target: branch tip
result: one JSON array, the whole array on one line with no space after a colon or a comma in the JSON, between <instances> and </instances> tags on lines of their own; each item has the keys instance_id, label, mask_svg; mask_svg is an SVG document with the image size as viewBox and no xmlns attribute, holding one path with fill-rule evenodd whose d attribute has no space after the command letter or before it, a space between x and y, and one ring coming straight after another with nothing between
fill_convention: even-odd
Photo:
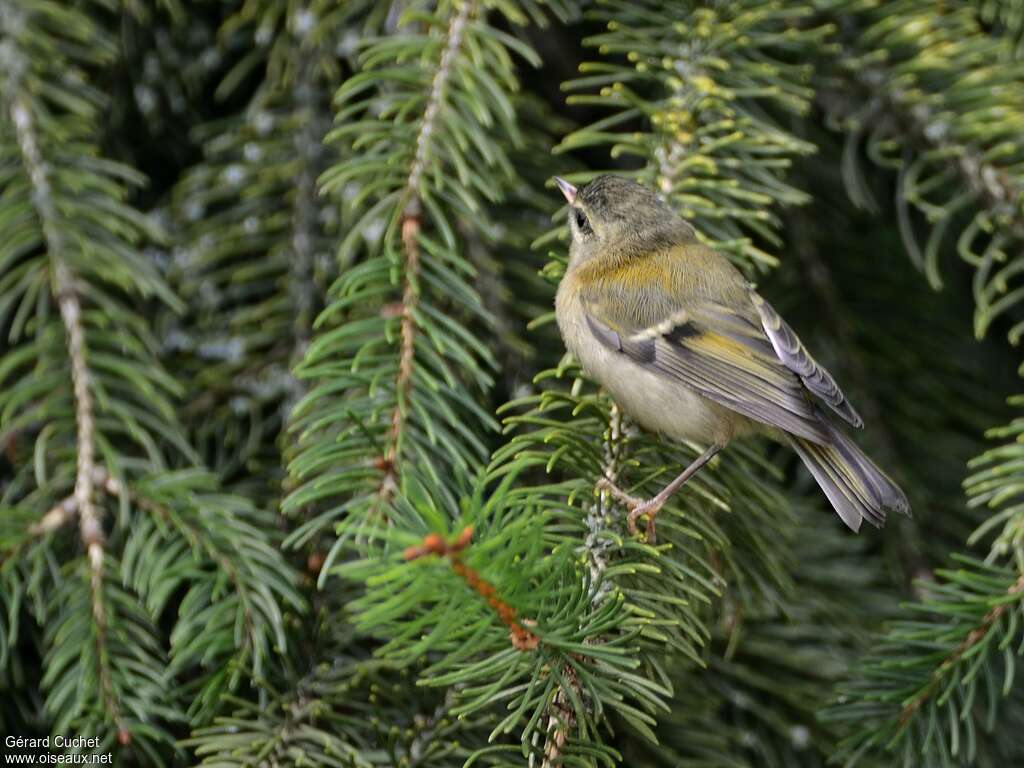
<instances>
[{"instance_id":1,"label":"branch tip","mask_svg":"<svg viewBox=\"0 0 1024 768\"><path fill-rule=\"evenodd\" d=\"M432 554L448 558L452 571L466 582L471 589L484 598L488 605L497 615L501 622L509 628L510 641L514 648L521 651L535 650L538 646L541 639L529 628L536 627L536 622L528 619L520 620L515 609L499 596L495 587L462 561L461 554L471 543L474 530L472 526L466 526L450 544L442 536L436 533L427 534L419 545L408 547L403 553L403 557L407 562Z\"/></svg>"}]
</instances>

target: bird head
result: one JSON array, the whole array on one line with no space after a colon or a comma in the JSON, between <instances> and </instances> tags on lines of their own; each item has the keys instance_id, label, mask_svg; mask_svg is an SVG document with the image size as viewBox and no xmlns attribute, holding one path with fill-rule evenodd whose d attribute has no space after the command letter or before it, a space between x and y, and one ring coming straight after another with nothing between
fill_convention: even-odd
<instances>
[{"instance_id":1,"label":"bird head","mask_svg":"<svg viewBox=\"0 0 1024 768\"><path fill-rule=\"evenodd\" d=\"M600 175L580 189L556 175L555 181L569 205L568 218L572 239L570 250L570 266L595 258L641 255L667 248L694 236L693 229L676 214L653 190L627 178L611 175Z\"/></svg>"}]
</instances>

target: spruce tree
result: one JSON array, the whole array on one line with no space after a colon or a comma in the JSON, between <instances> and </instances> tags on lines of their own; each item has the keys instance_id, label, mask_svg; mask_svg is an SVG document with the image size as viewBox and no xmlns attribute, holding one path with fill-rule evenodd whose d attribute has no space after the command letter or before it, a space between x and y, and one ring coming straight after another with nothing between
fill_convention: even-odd
<instances>
[{"instance_id":1,"label":"spruce tree","mask_svg":"<svg viewBox=\"0 0 1024 768\"><path fill-rule=\"evenodd\" d=\"M1023 761L1024 686L1015 673L1024 645L1024 442L1017 348L1024 333L1024 4L1018 0L718 0L389 0L226 0L216 3L137 0L0 0L0 682L3 737L96 737L70 752L109 754L117 765L328 766L1007 766ZM733 444L679 492L660 516L656 544L629 534L625 508L598 481L647 497L706 448L641 431L566 353L554 323L553 294L567 264L568 227L553 173L579 184L612 172L653 187L782 312L866 418L862 446L908 490L915 516L851 535L792 455L761 439Z\"/></svg>"}]
</instances>

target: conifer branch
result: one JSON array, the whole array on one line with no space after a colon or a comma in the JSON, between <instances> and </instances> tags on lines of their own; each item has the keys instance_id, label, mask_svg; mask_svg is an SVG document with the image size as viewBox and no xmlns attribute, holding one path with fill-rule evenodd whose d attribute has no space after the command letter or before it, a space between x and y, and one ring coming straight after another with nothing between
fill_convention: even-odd
<instances>
[{"instance_id":1,"label":"conifer branch","mask_svg":"<svg viewBox=\"0 0 1024 768\"><path fill-rule=\"evenodd\" d=\"M190 314L173 320L172 347L192 376L194 390L185 414L210 464L230 482L258 483L266 489L268 506L278 491L274 477L287 446L278 440L289 415L308 390L293 370L307 352L326 286L337 274L328 256L339 220L339 210L318 195L318 178L335 154L323 142L330 125L329 99L349 63L334 48L347 29L362 22L369 3L330 7L312 3L290 3L286 10L274 0L250 0L226 18L221 27L225 38L243 32L254 56L243 64L264 63L267 77L255 92L248 95L243 76L233 70L220 81L220 96L249 97L243 109L231 117L200 126L204 159L177 181L172 208L181 237L169 272L189 302Z\"/></svg>"},{"instance_id":2,"label":"conifer branch","mask_svg":"<svg viewBox=\"0 0 1024 768\"><path fill-rule=\"evenodd\" d=\"M408 562L430 554L447 558L453 572L457 575L475 592L485 599L490 607L509 629L511 644L519 651L535 650L541 640L527 628L532 622L528 620L520 620L515 609L506 602L497 592L495 587L462 561L461 554L472 542L473 528L468 525L451 544L447 543L439 534L434 533L426 535L420 545L407 548L402 557Z\"/></svg>"},{"instance_id":3,"label":"conifer branch","mask_svg":"<svg viewBox=\"0 0 1024 768\"><path fill-rule=\"evenodd\" d=\"M76 426L76 474L73 498L79 517L80 536L89 562L91 600L100 687L107 715L117 728L120 743L127 744L131 736L121 715L110 673L107 645L107 616L104 598L104 536L101 513L95 502L93 484L96 468L94 452L95 427L91 386L91 374L88 366L80 300L71 269L65 262L66 254L46 165L37 140L31 108L20 96L13 96L10 106L10 115L23 161L34 193L32 197L41 225L44 241L51 260L52 285L64 326L70 363ZM55 517L49 523L60 522ZM57 508L64 510L64 502Z\"/></svg>"},{"instance_id":4,"label":"conifer branch","mask_svg":"<svg viewBox=\"0 0 1024 768\"><path fill-rule=\"evenodd\" d=\"M397 467L406 413L405 400L412 385L415 350L416 323L414 315L418 301L417 281L420 265L420 254L417 239L421 226L419 218L417 198L413 198L407 206L401 222L401 239L405 255L404 276L405 284L400 307L400 349L396 385L396 405L392 412L388 446L380 463L384 472L377 494L378 502L384 504L391 498L397 486Z\"/></svg>"},{"instance_id":5,"label":"conifer branch","mask_svg":"<svg viewBox=\"0 0 1024 768\"><path fill-rule=\"evenodd\" d=\"M571 766L820 764L836 756L883 765L1017 765L1011 729L989 724L1018 716L1021 611L1024 467L1024 418L1007 427L1008 442L976 458L964 512L957 474L1001 394L993 369L968 377L964 358L1016 362L950 333L960 295L912 295L913 262L886 263L899 232L890 220L847 238L841 213L796 246L805 313L842 313L811 347L835 330L851 382L871 378L876 431L921 489L938 525L926 540L850 538L835 520L811 518L822 497L761 442L738 444L671 501L657 548L629 536L612 485L648 496L697 449L634 428L565 352L551 315L551 286L565 271L561 252L538 275L529 244L564 252L565 225L545 233L556 198L541 192L552 170L585 181L606 169L658 188L666 202L752 279L775 265L787 209L808 202L830 211L838 156L812 104L815 66L858 97L844 167L863 149L899 176L898 221L917 262L937 263L914 229L975 217L957 244L975 269L980 327L1024 308L1021 217L1020 60L1023 0L946 4L939 14L919 0L770 2L498 0L240 0L221 13L194 13L189 3L130 0L127 15L112 14L113 0L0 0L0 585L0 686L14 695L0 709L0 728L90 734L134 744L121 759L243 768L260 762L359 766ZM987 515L973 541L997 534L988 558L936 576L870 654L830 728L815 718L874 626L893 617L908 545L930 567L973 524L972 511ZM16 101L29 110L45 188L26 163ZM592 123L581 129L556 115L553 75ZM164 251L158 220L142 209L167 197L177 241ZM303 549L302 588L280 548ZM551 168L550 145L557 140L574 158ZM282 471L287 492L274 516ZM584 7L587 25L568 23Z\"/></svg>"},{"instance_id":6,"label":"conifer branch","mask_svg":"<svg viewBox=\"0 0 1024 768\"><path fill-rule=\"evenodd\" d=\"M952 556L957 569L937 569L935 581L927 586L926 597L906 606L911 613L926 617L895 620L839 688L840 701L820 714L823 722L849 722L853 731L839 743L840 754L850 759L873 753L907 767L934 760L951 765L945 757L951 754L972 763L981 740L974 737L977 729L992 730L1001 710L1012 709L1013 703L1002 699L1012 690L1015 679L1014 656L1020 654L1021 601L1024 596L1024 576L1020 571L962 556Z\"/></svg>"},{"instance_id":7,"label":"conifer branch","mask_svg":"<svg viewBox=\"0 0 1024 768\"><path fill-rule=\"evenodd\" d=\"M54 261L54 285L67 335L75 403L78 457L74 494L78 511L81 538L86 550L90 568L90 585L100 686L108 715L117 728L119 742L123 745L130 743L130 732L122 719L111 676L107 643L108 622L103 590L104 546L105 539L100 512L95 502L93 481L97 470L94 460L94 424L89 370L86 363L86 349L81 319L81 306L74 285L71 271L61 260L61 252L53 250L55 243L48 238L48 246Z\"/></svg>"},{"instance_id":8,"label":"conifer branch","mask_svg":"<svg viewBox=\"0 0 1024 768\"><path fill-rule=\"evenodd\" d=\"M26 170L34 193L32 198L38 214L47 250L51 257L53 290L58 302L67 340L75 405L77 437L77 468L72 506L67 499L49 512L49 520L41 521L39 531L43 531L58 527L65 521L61 515L80 511L81 536L93 571L92 577L94 592L102 585L103 536L101 520L93 500L94 450L94 424L90 378L81 319L81 307L70 268L64 262L65 250L46 165L38 144L30 106L20 97L14 95L9 106L11 119ZM102 603L97 598L94 611L98 624L104 625Z\"/></svg>"},{"instance_id":9,"label":"conifer branch","mask_svg":"<svg viewBox=\"0 0 1024 768\"><path fill-rule=\"evenodd\" d=\"M255 612L247 583L242 577L234 560L212 544L203 530L176 515L165 505L125 488L112 476L100 470L97 476L97 483L102 485L107 492L119 498L124 498L133 502L138 508L154 515L167 524L179 530L194 552L205 552L227 577L242 605L246 642L251 645L256 634L255 623Z\"/></svg>"},{"instance_id":10,"label":"conifer branch","mask_svg":"<svg viewBox=\"0 0 1024 768\"><path fill-rule=\"evenodd\" d=\"M811 153L815 147L780 128L757 104L768 103L796 113L805 113L812 93L803 85L807 68L791 64L790 51L773 50L774 31L789 27L799 12L737 3L695 8L685 18L657 3L606 2L593 15L608 27L586 43L600 49L602 60L581 65L583 77L562 86L581 93L569 101L613 109L609 116L564 138L558 150L607 144L613 156L631 155L644 163L637 176L659 188L669 203L701 228L702 235L750 271L776 262L753 243L753 234L776 244L781 223L771 204L803 204L810 198L785 182L785 171L792 156ZM592 605L597 608L607 594L624 594L655 614L665 607L652 597L667 587L657 580L632 582L618 566L612 579L606 577L610 557L601 545L617 538L607 525L615 494L603 484L616 480L622 471L621 414L611 406L597 477L600 495L587 514L586 554ZM700 645L707 630L697 606L709 600L726 579L716 572L717 548L728 550L731 542L724 532L708 533L704 546L694 552L683 541L673 542L675 552L649 553L651 568L672 571L675 563L699 563L712 577L692 579L692 571L679 581L695 597L694 604L664 611L665 622L689 627L691 641ZM559 677L559 689L549 701L544 727L543 768L560 766L570 735L577 727L586 741L591 714L578 668L567 663ZM657 466L673 461L640 437L629 446L629 463ZM705 517L702 500L694 498L678 502L685 511L681 526L718 528ZM647 562L635 552L618 552L611 557L616 566L636 562L640 574ZM790 39L811 44L827 33L827 29L804 27ZM585 637L584 644L598 646L615 631ZM730 557L727 569L738 578L742 567ZM553 452L557 444L549 434L544 441ZM665 634L676 640L681 632L669 629ZM630 131L615 130L629 120ZM609 409L607 398L596 407ZM584 476L594 478L592 466Z\"/></svg>"},{"instance_id":11,"label":"conifer branch","mask_svg":"<svg viewBox=\"0 0 1024 768\"><path fill-rule=\"evenodd\" d=\"M72 271L65 262L66 255L46 166L37 141L30 107L22 98L14 97L10 107L11 115L23 161L34 192L33 198L40 220L46 246L52 260L53 291L58 302L67 340L75 405L77 436L77 465L74 496L80 514L82 539L94 573L93 581L96 589L102 582L103 533L101 519L93 500L94 450L94 421L89 369L86 360L86 348L81 319L81 307Z\"/></svg>"},{"instance_id":12,"label":"conifer branch","mask_svg":"<svg viewBox=\"0 0 1024 768\"><path fill-rule=\"evenodd\" d=\"M563 668L564 684L560 684L559 689L552 700L547 720L547 735L541 768L558 768L562 765L563 753L570 734L576 723L575 713L570 704L571 698L578 698L581 693L578 677L572 667L567 666Z\"/></svg>"},{"instance_id":13,"label":"conifer branch","mask_svg":"<svg viewBox=\"0 0 1024 768\"><path fill-rule=\"evenodd\" d=\"M983 641L999 620L1013 607L1014 603L1004 600L989 610L982 618L979 624L969 632L962 642L956 647L934 671L931 682L913 698L904 704L898 718L899 726L904 726L929 698L935 694L947 673L953 669L973 648ZM1014 598L1024 593L1024 573L1005 591L1008 597Z\"/></svg>"},{"instance_id":14,"label":"conifer branch","mask_svg":"<svg viewBox=\"0 0 1024 768\"><path fill-rule=\"evenodd\" d=\"M104 536L101 517L95 503L93 481L96 468L94 461L94 424L92 398L90 390L90 374L86 361L86 348L81 320L81 307L70 270L61 260L61 252L52 250L54 243L50 240L49 245L54 261L54 285L67 335L76 415L78 460L74 494L79 514L81 537L90 562L95 603L94 608L97 624L105 627L101 596Z\"/></svg>"},{"instance_id":15,"label":"conifer branch","mask_svg":"<svg viewBox=\"0 0 1024 768\"><path fill-rule=\"evenodd\" d=\"M989 33L975 11L963 5L940 15L912 4L901 4L882 12L876 7L841 1L832 8L843 17L844 40L834 81L839 87L821 88L822 101L847 133L848 150L843 169L852 198L870 207L872 198L858 175L853 157L863 137L871 160L898 171L896 204L902 238L912 262L922 271L933 288L941 288L940 248L952 240L961 258L976 269L973 290L975 298L974 333L981 339L997 317L1004 315L1024 297L1024 288L1015 284L1022 268L1014 250L1024 241L1024 185L1018 127L1024 115L1017 94L1021 86L1019 65L988 66L989 62L1013 62L1013 39ZM920 211L930 231L923 247L919 244L910 208ZM1024 323L1016 322L1007 332L1012 344L1024 336ZM958 235L950 236L947 230L961 218L967 221ZM850 99L846 94L852 90L867 97ZM948 184L955 175L959 184Z\"/></svg>"},{"instance_id":16,"label":"conifer branch","mask_svg":"<svg viewBox=\"0 0 1024 768\"><path fill-rule=\"evenodd\" d=\"M610 547L610 543L599 535L608 528L608 518L620 508L612 504L614 494L610 488L603 487L598 495L596 504L592 505L587 520L588 533L584 544L589 566L591 587L594 591L592 602L595 606L602 602L608 595L609 588L603 578L608 565L607 551ZM609 427L603 442L604 460L601 473L602 480L615 487L619 479L622 450L623 415L618 405L613 402L609 412Z\"/></svg>"},{"instance_id":17,"label":"conifer branch","mask_svg":"<svg viewBox=\"0 0 1024 768\"><path fill-rule=\"evenodd\" d=\"M296 488L283 502L285 511L320 507L288 540L289 546L307 542L327 525L340 526L320 574L321 584L347 542L362 544L375 521L393 528L407 477L430 481L445 478L438 486L444 505L452 508L489 452L486 433L497 427L482 399L493 384L494 356L479 334L493 325L474 282L477 275L459 236L466 221L474 230L485 204L499 201L515 177L506 149L520 140L509 95L517 86L511 53L529 50L476 15L478 2L444 4L429 18L410 11L390 21L409 30L397 47L387 38L365 47L358 59L365 69L348 76L335 95L336 125L326 140L337 147L339 161L320 176L321 194L337 197L346 234L337 250L344 269L329 290L327 303L297 374L313 383L290 417L299 445L288 467Z\"/></svg>"},{"instance_id":18,"label":"conifer branch","mask_svg":"<svg viewBox=\"0 0 1024 768\"><path fill-rule=\"evenodd\" d=\"M750 271L776 265L778 259L758 247L757 239L780 245L778 207L808 203L808 195L787 183L785 175L793 157L813 153L814 145L783 129L762 104L797 114L805 113L814 94L805 84L810 68L788 57L794 46L812 48L829 34L827 26L795 25L797 19L810 19L810 8L787 8L754 3L689 4L691 13L683 18L676 10L654 2L611 2L598 5L593 17L607 23L607 30L585 41L601 50L603 60L581 64L582 77L564 84L564 89L584 92L569 97L569 102L615 108L615 113L564 138L558 149L564 151L580 146L609 145L613 156L633 155L645 164L636 175L658 188L666 199L696 228L698 235L735 259L740 266ZM626 119L643 119L642 131L613 131Z\"/></svg>"},{"instance_id":19,"label":"conifer branch","mask_svg":"<svg viewBox=\"0 0 1024 768\"><path fill-rule=\"evenodd\" d=\"M72 494L52 507L44 516L30 526L29 531L33 536L44 535L59 529L71 522L77 512L78 506L77 498Z\"/></svg>"},{"instance_id":20,"label":"conifer branch","mask_svg":"<svg viewBox=\"0 0 1024 768\"><path fill-rule=\"evenodd\" d=\"M592 606L596 608L611 594L612 587L604 578L609 562L610 539L600 534L607 532L609 517L618 511L619 507L613 503L614 488L619 479L622 444L622 414L618 405L613 403L610 408L608 429L603 440L603 459L601 479L611 486L603 485L586 516L587 532L583 547L588 564ZM574 690L568 691L562 683L550 704L546 727L546 742L544 747L542 768L557 768L561 763L563 750L575 723L575 714L569 702L580 697L578 676L570 666L563 667L564 680ZM600 641L591 637L591 643Z\"/></svg>"},{"instance_id":21,"label":"conifer branch","mask_svg":"<svg viewBox=\"0 0 1024 768\"><path fill-rule=\"evenodd\" d=\"M475 4L474 0L465 0L451 22L427 100L422 120L415 143L415 151L404 194L406 201L402 211L401 226L401 240L405 258L400 315L400 353L395 387L396 405L392 413L389 441L383 460L384 473L377 495L378 501L387 504L397 485L397 475L404 425L408 406L406 399L412 384L415 360L416 314L419 296L420 253L418 239L421 228L422 203L419 190L421 180L438 127L437 120L456 57L461 47L464 29Z\"/></svg>"},{"instance_id":22,"label":"conifer branch","mask_svg":"<svg viewBox=\"0 0 1024 768\"><path fill-rule=\"evenodd\" d=\"M33 197L41 223L47 248L52 260L53 290L58 302L67 340L75 405L77 465L74 495L81 522L81 536L92 567L94 591L98 589L102 581L103 537L101 521L93 500L94 450L94 422L89 370L86 361L86 349L81 320L81 307L71 270L64 262L65 254L46 168L37 143L30 107L16 97L11 106L11 117L28 175L34 191ZM97 603L96 617L99 624L104 624L101 604Z\"/></svg>"},{"instance_id":23,"label":"conifer branch","mask_svg":"<svg viewBox=\"0 0 1024 768\"><path fill-rule=\"evenodd\" d=\"M922 151L934 151L937 157L947 158L963 182L977 197L983 206L1006 219L1004 227L1016 237L1024 240L1024 207L1020 204L1024 197L1024 190L1005 169L989 160L991 155L970 144L951 139L947 118L939 114L925 102L904 88L887 82L886 71L877 68L857 67L852 70L859 85L870 93L876 94L881 108L893 116L896 124L910 128L909 132Z\"/></svg>"},{"instance_id":24,"label":"conifer branch","mask_svg":"<svg viewBox=\"0 0 1024 768\"><path fill-rule=\"evenodd\" d=\"M408 201L405 211L405 216L419 216L419 186L438 127L436 123L445 95L446 88L451 77L455 60L461 48L464 29L475 6L475 0L465 0L449 25L446 39L431 86L423 116L415 144L415 154L408 178L406 193Z\"/></svg>"},{"instance_id":25,"label":"conifer branch","mask_svg":"<svg viewBox=\"0 0 1024 768\"><path fill-rule=\"evenodd\" d=\"M71 522L78 511L79 505L77 496L73 493L54 506L41 518L28 529L32 535L42 535L55 531ZM102 466L94 466L92 474L92 484L94 489L101 489L114 496L120 496L122 492L122 487L119 481L111 475Z\"/></svg>"}]
</instances>

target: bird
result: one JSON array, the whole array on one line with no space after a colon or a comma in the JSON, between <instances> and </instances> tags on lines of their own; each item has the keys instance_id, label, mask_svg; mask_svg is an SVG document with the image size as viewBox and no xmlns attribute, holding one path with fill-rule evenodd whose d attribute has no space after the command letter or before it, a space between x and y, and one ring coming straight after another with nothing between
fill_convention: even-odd
<instances>
[{"instance_id":1,"label":"bird","mask_svg":"<svg viewBox=\"0 0 1024 768\"><path fill-rule=\"evenodd\" d=\"M597 483L629 507L628 530L638 536L638 520L646 518L645 540L656 541L655 518L666 502L711 459L735 440L760 434L793 447L845 525L856 532L864 521L881 528L888 512L911 514L907 495L834 423L836 418L859 430L864 422L830 374L812 356L793 330L726 256L701 242L695 229L653 190L627 178L611 174L598 176L580 189L559 176L553 179L567 201L571 240L568 265L555 294L556 320L565 345L587 374L604 388L623 411L643 429L708 447L657 494L646 500L626 494L605 477Z\"/></svg>"}]
</instances>

